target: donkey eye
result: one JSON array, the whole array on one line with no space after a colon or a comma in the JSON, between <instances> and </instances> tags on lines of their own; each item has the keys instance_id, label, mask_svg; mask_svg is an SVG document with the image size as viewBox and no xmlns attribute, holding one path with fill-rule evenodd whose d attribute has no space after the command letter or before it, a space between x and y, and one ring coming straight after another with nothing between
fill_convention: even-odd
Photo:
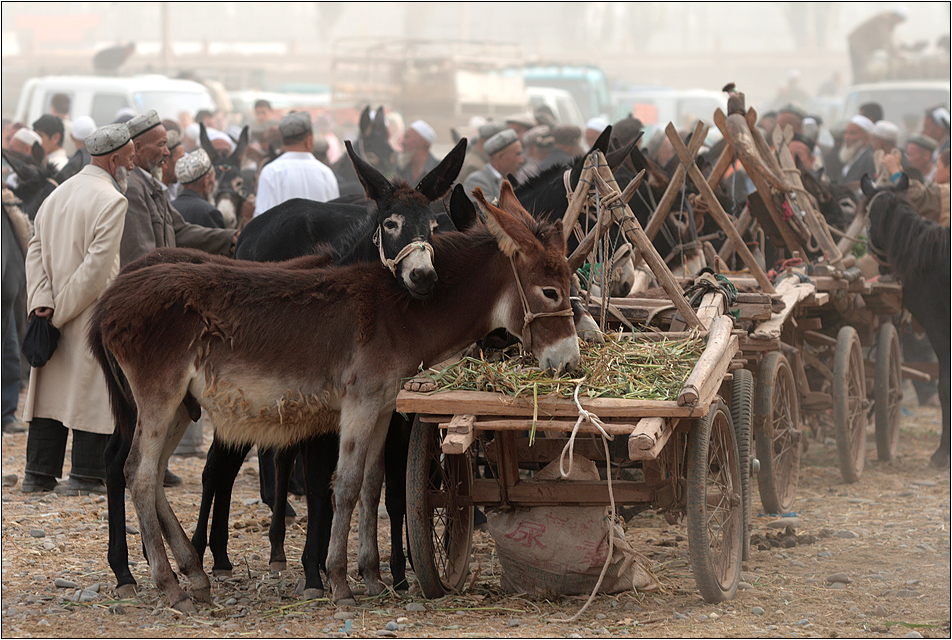
<instances>
[{"instance_id":1,"label":"donkey eye","mask_svg":"<svg viewBox=\"0 0 952 640\"><path fill-rule=\"evenodd\" d=\"M543 293L545 297L557 303L560 299L560 294L557 288L550 287L543 287Z\"/></svg>"},{"instance_id":2,"label":"donkey eye","mask_svg":"<svg viewBox=\"0 0 952 640\"><path fill-rule=\"evenodd\" d=\"M389 231L394 231L398 229L398 225L395 221L391 219L387 219L383 225L385 229Z\"/></svg>"}]
</instances>

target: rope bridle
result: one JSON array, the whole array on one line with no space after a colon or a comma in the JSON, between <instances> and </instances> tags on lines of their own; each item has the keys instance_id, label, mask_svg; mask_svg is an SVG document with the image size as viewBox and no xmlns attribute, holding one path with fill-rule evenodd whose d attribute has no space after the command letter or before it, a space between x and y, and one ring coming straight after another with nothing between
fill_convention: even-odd
<instances>
[{"instance_id":1,"label":"rope bridle","mask_svg":"<svg viewBox=\"0 0 952 640\"><path fill-rule=\"evenodd\" d=\"M510 255L510 262L521 301L524 313L524 323L522 333L522 343L532 352L532 337L530 329L530 325L534 320L547 317L575 316L571 306L565 309L549 312L532 312L515 264L515 259Z\"/></svg>"},{"instance_id":2,"label":"rope bridle","mask_svg":"<svg viewBox=\"0 0 952 640\"><path fill-rule=\"evenodd\" d=\"M415 251L424 251L428 253L432 264L434 256L434 250L431 244L421 238L416 238L402 248L394 259L387 258L384 252L382 241L382 226L378 226L373 235L373 242L377 246L380 258L382 264L389 269L394 277L396 277L396 270L400 263L408 256Z\"/></svg>"}]
</instances>

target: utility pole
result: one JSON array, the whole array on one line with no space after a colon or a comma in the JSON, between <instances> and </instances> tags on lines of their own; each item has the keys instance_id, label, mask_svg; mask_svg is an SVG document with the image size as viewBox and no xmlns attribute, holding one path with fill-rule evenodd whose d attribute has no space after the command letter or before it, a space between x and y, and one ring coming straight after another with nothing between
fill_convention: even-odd
<instances>
[{"instance_id":1,"label":"utility pole","mask_svg":"<svg viewBox=\"0 0 952 640\"><path fill-rule=\"evenodd\" d=\"M160 2L161 21L162 59L163 71L168 75L173 65L173 55L171 33L171 26L169 2Z\"/></svg>"}]
</instances>

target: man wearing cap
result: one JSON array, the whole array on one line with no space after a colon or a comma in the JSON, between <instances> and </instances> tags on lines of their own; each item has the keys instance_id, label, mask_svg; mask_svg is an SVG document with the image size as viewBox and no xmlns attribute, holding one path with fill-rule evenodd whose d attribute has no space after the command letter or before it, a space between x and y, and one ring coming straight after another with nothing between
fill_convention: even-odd
<instances>
[{"instance_id":1,"label":"man wearing cap","mask_svg":"<svg viewBox=\"0 0 952 640\"><path fill-rule=\"evenodd\" d=\"M133 167L134 150L126 124L113 124L96 130L84 141L92 159L77 175L56 188L44 202L35 217L35 231L26 255L28 313L48 319L61 333L56 349L44 367L32 369L22 418L30 424L26 452L26 471L21 490L25 493L53 491L67 495L105 492L104 449L114 426L104 375L86 345L86 329L92 315L94 302L120 270L120 247L128 201L124 196ZM72 429L72 462L68 484L58 488L56 478L61 476L68 434Z\"/></svg>"},{"instance_id":2,"label":"man wearing cap","mask_svg":"<svg viewBox=\"0 0 952 640\"><path fill-rule=\"evenodd\" d=\"M794 133L803 133L803 121L806 116L806 112L795 105L788 104L778 110L776 120L776 125L780 127L781 131L785 131L786 126L791 126Z\"/></svg>"},{"instance_id":3,"label":"man wearing cap","mask_svg":"<svg viewBox=\"0 0 952 640\"><path fill-rule=\"evenodd\" d=\"M33 129L41 137L41 144L46 154L47 163L53 165L57 171L63 168L69 160L66 152L63 148L64 128L63 123L57 116L46 114L36 120L33 124Z\"/></svg>"},{"instance_id":4,"label":"man wearing cap","mask_svg":"<svg viewBox=\"0 0 952 640\"><path fill-rule=\"evenodd\" d=\"M564 124L555 128L552 132L555 148L549 158L549 164L567 164L572 162L574 158L584 153L579 141L582 132L577 126Z\"/></svg>"},{"instance_id":5,"label":"man wearing cap","mask_svg":"<svg viewBox=\"0 0 952 640\"><path fill-rule=\"evenodd\" d=\"M534 127L538 124L533 116L529 114L513 114L505 119L505 122L508 127L514 130L520 139L528 130Z\"/></svg>"},{"instance_id":6,"label":"man wearing cap","mask_svg":"<svg viewBox=\"0 0 952 640\"><path fill-rule=\"evenodd\" d=\"M206 151L201 148L184 156L177 161L174 171L176 179L182 187L180 195L171 203L187 222L211 228L224 229L225 225L222 213L209 201L209 197L213 194L216 186L216 177L212 162Z\"/></svg>"},{"instance_id":7,"label":"man wearing cap","mask_svg":"<svg viewBox=\"0 0 952 640\"><path fill-rule=\"evenodd\" d=\"M229 255L233 249L237 233L233 230L213 229L189 223L172 207L166 193L167 187L161 182L164 164L170 159L167 133L156 112L152 110L145 114L137 116L128 122L129 132L135 147L135 158L136 168L129 177L129 188L127 195L129 203L121 249L121 260L123 266L157 248L166 247L187 247L200 249L212 254Z\"/></svg>"},{"instance_id":8,"label":"man wearing cap","mask_svg":"<svg viewBox=\"0 0 952 640\"><path fill-rule=\"evenodd\" d=\"M429 151L436 138L436 131L425 121L417 119L408 126L401 139L405 164L399 168L397 175L408 182L411 186L415 186L424 175L438 166L439 160Z\"/></svg>"},{"instance_id":9,"label":"man wearing cap","mask_svg":"<svg viewBox=\"0 0 952 640\"><path fill-rule=\"evenodd\" d=\"M524 136L522 140L525 157L525 162L516 174L517 179L521 183L532 177L540 175L542 171L550 165L547 161L554 148L554 139L551 134L551 128L547 125L540 125L529 130Z\"/></svg>"},{"instance_id":10,"label":"man wearing cap","mask_svg":"<svg viewBox=\"0 0 952 640\"><path fill-rule=\"evenodd\" d=\"M910 138L906 145L906 155L909 165L913 171L910 171L910 177L926 184L932 183L934 179L935 167L933 160L933 154L936 150L937 144L935 140L928 136L920 134Z\"/></svg>"},{"instance_id":11,"label":"man wearing cap","mask_svg":"<svg viewBox=\"0 0 952 640\"><path fill-rule=\"evenodd\" d=\"M257 216L277 205L293 198L302 198L322 202L331 200L340 196L337 179L332 170L313 156L314 140L310 115L305 112L292 112L283 117L279 124L284 150L281 156L264 167L259 174L254 215Z\"/></svg>"},{"instance_id":12,"label":"man wearing cap","mask_svg":"<svg viewBox=\"0 0 952 640\"><path fill-rule=\"evenodd\" d=\"M475 201L472 195L474 188L480 186L487 201L497 201L500 194L502 181L510 174L516 174L524 162L523 148L518 136L513 129L507 128L489 139L485 144L485 149L491 161L481 170L473 173L462 183L468 196Z\"/></svg>"},{"instance_id":13,"label":"man wearing cap","mask_svg":"<svg viewBox=\"0 0 952 640\"><path fill-rule=\"evenodd\" d=\"M469 175L484 168L489 163L489 157L485 150L485 143L494 135L504 130L507 127L501 123L489 122L480 126L478 130L478 136L476 142L468 147L464 162L457 179L462 184Z\"/></svg>"},{"instance_id":14,"label":"man wearing cap","mask_svg":"<svg viewBox=\"0 0 952 640\"><path fill-rule=\"evenodd\" d=\"M873 122L861 115L855 115L848 123L844 132L843 143L839 153L839 159L843 164L840 176L843 183L858 183L864 175L874 176L876 171L872 148L869 142L874 126Z\"/></svg>"},{"instance_id":15,"label":"man wearing cap","mask_svg":"<svg viewBox=\"0 0 952 640\"><path fill-rule=\"evenodd\" d=\"M12 151L22 156L25 160L30 161L33 157L34 145L39 145L42 151L42 139L36 132L31 129L24 126L17 130L12 137L7 151ZM45 149L43 152L45 158Z\"/></svg>"},{"instance_id":16,"label":"man wearing cap","mask_svg":"<svg viewBox=\"0 0 952 640\"><path fill-rule=\"evenodd\" d=\"M70 161L77 154L81 155L82 159L82 166L88 165L91 160L91 156L85 146L85 138L92 134L96 127L95 123L91 117L87 116L80 116L72 124L72 129L70 136L76 151L70 158Z\"/></svg>"},{"instance_id":17,"label":"man wearing cap","mask_svg":"<svg viewBox=\"0 0 952 640\"><path fill-rule=\"evenodd\" d=\"M809 171L813 171L816 160L815 153L816 142L800 133L794 133L793 138L789 145L789 149L792 155L799 160L802 166Z\"/></svg>"},{"instance_id":18,"label":"man wearing cap","mask_svg":"<svg viewBox=\"0 0 952 640\"><path fill-rule=\"evenodd\" d=\"M922 133L936 141L937 145L937 153L950 148L950 113L948 109L940 106L927 111L923 123Z\"/></svg>"},{"instance_id":19,"label":"man wearing cap","mask_svg":"<svg viewBox=\"0 0 952 640\"><path fill-rule=\"evenodd\" d=\"M185 155L180 132L163 123L167 130L167 141L166 146L169 150L170 156L163 166L163 170L161 182L166 186L166 195L170 201L174 200L180 194L181 186L176 177L175 167L177 162Z\"/></svg>"}]
</instances>

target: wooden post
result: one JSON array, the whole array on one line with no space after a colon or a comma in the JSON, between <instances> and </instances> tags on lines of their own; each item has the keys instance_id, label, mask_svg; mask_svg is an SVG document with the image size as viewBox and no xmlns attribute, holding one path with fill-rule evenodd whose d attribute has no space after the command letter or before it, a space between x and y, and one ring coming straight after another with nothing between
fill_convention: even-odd
<instances>
[{"instance_id":1,"label":"wooden post","mask_svg":"<svg viewBox=\"0 0 952 640\"><path fill-rule=\"evenodd\" d=\"M673 432L679 420L675 419L666 419L658 417L641 418L635 426L628 438L628 446L629 460L652 460L656 459Z\"/></svg>"},{"instance_id":2,"label":"wooden post","mask_svg":"<svg viewBox=\"0 0 952 640\"><path fill-rule=\"evenodd\" d=\"M714 118L715 123L725 137L729 139L738 152L738 156L747 173L759 193L764 204L782 236L788 251L800 251L800 255L806 255L793 231L784 220L782 215L775 205L768 181L764 176L769 171L759 156L746 122L742 116L736 114L729 117L734 126L728 126L728 119L719 108L715 113Z\"/></svg>"},{"instance_id":3,"label":"wooden post","mask_svg":"<svg viewBox=\"0 0 952 640\"><path fill-rule=\"evenodd\" d=\"M563 218L563 236L567 239L571 234L579 217L591 187L591 178L596 160L593 153L586 158L585 165L580 176L579 181L573 194L569 201L569 205Z\"/></svg>"},{"instance_id":4,"label":"wooden post","mask_svg":"<svg viewBox=\"0 0 952 640\"><path fill-rule=\"evenodd\" d=\"M677 404L681 406L690 405L705 399L719 388L724 374L728 369L730 362L738 347L738 338L732 335L733 321L729 316L720 316L712 324L705 349L685 383L683 388L677 399Z\"/></svg>"},{"instance_id":5,"label":"wooden post","mask_svg":"<svg viewBox=\"0 0 952 640\"><path fill-rule=\"evenodd\" d=\"M850 255L854 243L854 239L856 239L865 226L866 222L865 210L857 210L856 214L846 231L843 238L838 242L837 247L843 255Z\"/></svg>"},{"instance_id":6,"label":"wooden post","mask_svg":"<svg viewBox=\"0 0 952 640\"><path fill-rule=\"evenodd\" d=\"M746 205L735 225L738 234L742 236L746 232L752 221L752 215L749 206ZM718 253L718 257L723 261L726 262L734 251L733 244L728 237L725 241L721 249Z\"/></svg>"},{"instance_id":7,"label":"wooden post","mask_svg":"<svg viewBox=\"0 0 952 640\"><path fill-rule=\"evenodd\" d=\"M738 253L764 292L773 293L774 289L771 283L738 233L732 221L718 202L712 190L678 135L673 125L669 123L666 132L682 164L687 170L688 174L709 206L711 215L732 241Z\"/></svg>"},{"instance_id":8,"label":"wooden post","mask_svg":"<svg viewBox=\"0 0 952 640\"><path fill-rule=\"evenodd\" d=\"M440 423L438 428L444 428L448 431L442 443L442 452L448 454L463 454L475 440L475 430L474 428L475 416L470 414L463 414L461 415L454 415L449 424Z\"/></svg>"},{"instance_id":9,"label":"wooden post","mask_svg":"<svg viewBox=\"0 0 952 640\"><path fill-rule=\"evenodd\" d=\"M638 250L677 309L691 328L701 328L701 323L695 312L684 296L683 291L649 239L628 205L621 200L617 183L608 165L598 161L598 172L594 175L596 187L605 190L604 196L614 193L619 196L618 200L612 204L615 221L620 224L626 236ZM624 215L620 216L615 213L620 208L624 208Z\"/></svg>"}]
</instances>

